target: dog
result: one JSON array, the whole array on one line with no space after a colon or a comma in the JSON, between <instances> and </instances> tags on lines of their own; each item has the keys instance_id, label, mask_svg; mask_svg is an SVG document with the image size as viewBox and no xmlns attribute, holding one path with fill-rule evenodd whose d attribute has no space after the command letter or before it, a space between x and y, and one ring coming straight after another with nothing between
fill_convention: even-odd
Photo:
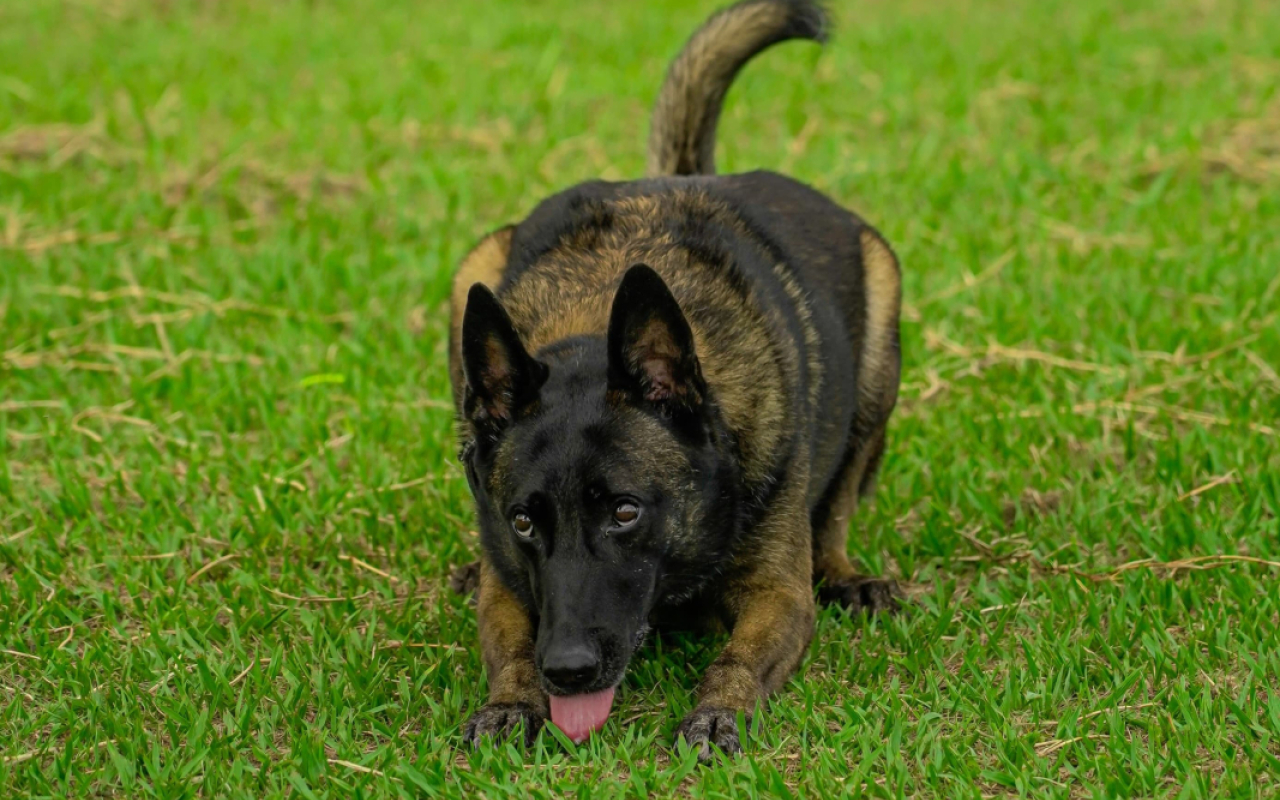
<instances>
[{"instance_id":1,"label":"dog","mask_svg":"<svg viewBox=\"0 0 1280 800\"><path fill-rule=\"evenodd\" d=\"M894 580L860 575L847 558L846 537L856 503L872 491L899 385L900 270L892 249L873 227L810 187L774 172L714 175L715 130L723 101L735 75L756 53L788 39L826 40L829 18L813 0L746 0L716 13L694 34L669 69L653 111L646 178L627 182L585 182L546 199L523 221L490 233L462 260L452 289L449 358L462 462L474 498L482 548L476 607L489 699L464 724L467 743L521 729L529 742L548 718L576 742L604 725L626 666L651 628L726 630L730 639L701 681L695 706L675 730L704 759L742 750L738 718L749 719L797 670L813 633L816 599L862 612L893 611L902 597Z\"/></svg>"}]
</instances>

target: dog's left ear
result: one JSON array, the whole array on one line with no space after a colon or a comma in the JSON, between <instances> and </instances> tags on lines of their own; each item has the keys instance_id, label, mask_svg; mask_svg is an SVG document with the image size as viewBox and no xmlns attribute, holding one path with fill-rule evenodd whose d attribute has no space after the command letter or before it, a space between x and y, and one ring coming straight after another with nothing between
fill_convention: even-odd
<instances>
[{"instance_id":1,"label":"dog's left ear","mask_svg":"<svg viewBox=\"0 0 1280 800\"><path fill-rule=\"evenodd\" d=\"M462 359L466 380L465 414L477 428L494 433L536 403L540 390L548 375L548 367L528 354L508 314L491 290L482 283L477 283L470 288L462 326L461 340Z\"/></svg>"},{"instance_id":2,"label":"dog's left ear","mask_svg":"<svg viewBox=\"0 0 1280 800\"><path fill-rule=\"evenodd\" d=\"M634 402L648 403L668 412L693 411L700 407L705 396L705 386L694 347L693 333L676 300L660 276L649 266L641 264L631 267L624 276L613 303L608 333L608 386L610 393L619 392Z\"/></svg>"}]
</instances>

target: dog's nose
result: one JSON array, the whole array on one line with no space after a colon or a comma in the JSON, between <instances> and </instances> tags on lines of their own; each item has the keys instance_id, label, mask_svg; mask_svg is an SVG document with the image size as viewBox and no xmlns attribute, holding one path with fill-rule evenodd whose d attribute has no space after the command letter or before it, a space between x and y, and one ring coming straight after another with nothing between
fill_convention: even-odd
<instances>
[{"instance_id":1,"label":"dog's nose","mask_svg":"<svg viewBox=\"0 0 1280 800\"><path fill-rule=\"evenodd\" d=\"M582 643L547 652L542 669L544 677L558 688L571 692L586 688L598 678L600 670L600 660L594 649Z\"/></svg>"}]
</instances>

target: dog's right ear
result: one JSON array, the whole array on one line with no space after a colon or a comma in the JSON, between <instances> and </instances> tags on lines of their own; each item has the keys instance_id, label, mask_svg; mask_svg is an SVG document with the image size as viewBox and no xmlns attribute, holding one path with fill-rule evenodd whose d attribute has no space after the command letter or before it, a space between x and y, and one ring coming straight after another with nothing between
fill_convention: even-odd
<instances>
[{"instance_id":1,"label":"dog's right ear","mask_svg":"<svg viewBox=\"0 0 1280 800\"><path fill-rule=\"evenodd\" d=\"M476 283L469 291L462 326L461 343L463 365L466 381L465 414L477 428L492 433L511 421L528 412L536 405L540 388L547 378L548 367L528 354L508 314L491 290L481 283Z\"/></svg>"}]
</instances>

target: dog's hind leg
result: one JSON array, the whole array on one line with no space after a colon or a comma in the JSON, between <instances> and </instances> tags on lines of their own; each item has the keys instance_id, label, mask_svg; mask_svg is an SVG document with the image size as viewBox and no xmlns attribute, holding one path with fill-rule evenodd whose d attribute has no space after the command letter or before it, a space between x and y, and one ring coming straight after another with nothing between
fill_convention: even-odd
<instances>
[{"instance_id":1,"label":"dog's hind leg","mask_svg":"<svg viewBox=\"0 0 1280 800\"><path fill-rule=\"evenodd\" d=\"M825 604L839 604L851 610L878 612L897 610L902 594L895 580L888 578L879 578L860 574L850 562L847 553L847 540L850 521L861 497L872 491L885 443L885 431L882 425L867 440L855 444L854 454L834 485L834 493L826 507L825 518L814 519L813 544L813 581L818 587L818 599Z\"/></svg>"},{"instance_id":2,"label":"dog's hind leg","mask_svg":"<svg viewBox=\"0 0 1280 800\"><path fill-rule=\"evenodd\" d=\"M898 609L901 593L895 580L862 575L850 564L846 550L849 525L860 498L871 494L885 445L885 427L897 399L901 362L898 328L900 301L900 271L895 256L881 237L869 228L861 234L863 292L865 301L857 383L859 406L849 433L845 464L827 489L826 496L813 514L813 581L819 587L818 598L825 604L837 603L852 610L891 611Z\"/></svg>"}]
</instances>

